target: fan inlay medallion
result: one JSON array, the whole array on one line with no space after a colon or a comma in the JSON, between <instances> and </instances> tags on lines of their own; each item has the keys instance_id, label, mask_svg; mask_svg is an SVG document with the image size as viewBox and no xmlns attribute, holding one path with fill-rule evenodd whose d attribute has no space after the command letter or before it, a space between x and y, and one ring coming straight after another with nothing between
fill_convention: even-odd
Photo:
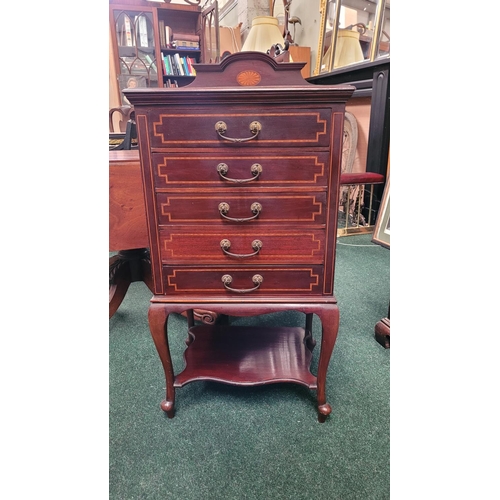
<instances>
[{"instance_id":1,"label":"fan inlay medallion","mask_svg":"<svg viewBox=\"0 0 500 500\"><path fill-rule=\"evenodd\" d=\"M239 85L244 86L253 86L258 84L261 80L261 76L258 72L251 70L246 70L241 72L237 75L236 79Z\"/></svg>"}]
</instances>

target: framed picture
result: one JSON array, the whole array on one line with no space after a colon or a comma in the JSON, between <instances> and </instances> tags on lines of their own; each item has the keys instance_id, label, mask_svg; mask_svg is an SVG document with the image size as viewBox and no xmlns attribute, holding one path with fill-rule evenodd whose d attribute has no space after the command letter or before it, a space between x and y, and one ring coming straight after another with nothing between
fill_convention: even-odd
<instances>
[{"instance_id":1,"label":"framed picture","mask_svg":"<svg viewBox=\"0 0 500 500\"><path fill-rule=\"evenodd\" d=\"M372 241L385 247L390 249L390 176L389 176L386 183L375 226Z\"/></svg>"},{"instance_id":2,"label":"framed picture","mask_svg":"<svg viewBox=\"0 0 500 500\"><path fill-rule=\"evenodd\" d=\"M147 87L147 84L145 76L139 75L135 75L119 74L119 83L120 91L127 88L138 88ZM128 101L121 91L122 99L122 105L130 105L129 101Z\"/></svg>"}]
</instances>

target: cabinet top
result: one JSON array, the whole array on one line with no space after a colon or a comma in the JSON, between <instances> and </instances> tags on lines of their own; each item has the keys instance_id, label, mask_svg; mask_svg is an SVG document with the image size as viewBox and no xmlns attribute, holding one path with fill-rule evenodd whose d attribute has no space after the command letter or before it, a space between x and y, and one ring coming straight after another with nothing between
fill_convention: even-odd
<instances>
[{"instance_id":1,"label":"cabinet top","mask_svg":"<svg viewBox=\"0 0 500 500\"><path fill-rule=\"evenodd\" d=\"M122 91L133 105L142 105L169 104L175 103L181 96L199 103L209 99L212 103L219 98L224 102L264 98L270 102L274 99L281 100L297 96L294 102L300 101L305 102L346 102L351 96L356 87L349 85L314 85L305 80L300 72L305 63L278 63L270 56L260 52L247 51L232 54L217 64L195 64L196 78L187 86L176 88L146 88L126 89Z\"/></svg>"},{"instance_id":2,"label":"cabinet top","mask_svg":"<svg viewBox=\"0 0 500 500\"><path fill-rule=\"evenodd\" d=\"M109 0L109 5L115 7L120 8L125 7L130 10L133 10L142 7L154 8L158 9L177 10L193 11L197 12L201 12L200 4L181 4L159 3L154 1L140 0Z\"/></svg>"}]
</instances>

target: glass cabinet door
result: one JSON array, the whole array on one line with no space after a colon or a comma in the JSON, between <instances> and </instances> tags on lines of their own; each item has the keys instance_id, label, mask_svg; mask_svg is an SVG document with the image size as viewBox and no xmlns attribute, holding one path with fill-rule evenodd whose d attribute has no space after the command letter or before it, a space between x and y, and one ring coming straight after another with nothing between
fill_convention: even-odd
<instances>
[{"instance_id":1,"label":"glass cabinet door","mask_svg":"<svg viewBox=\"0 0 500 500\"><path fill-rule=\"evenodd\" d=\"M390 55L390 0L321 0L321 22L317 61L315 74L330 72L338 68L367 61L372 61Z\"/></svg>"},{"instance_id":2,"label":"glass cabinet door","mask_svg":"<svg viewBox=\"0 0 500 500\"><path fill-rule=\"evenodd\" d=\"M114 12L115 29L119 61L119 70L118 81L120 89L138 87L158 87L158 71L155 59L155 46L154 37L153 16L152 12L136 11L127 11L121 10ZM128 103L122 93L122 100L124 104Z\"/></svg>"}]
</instances>

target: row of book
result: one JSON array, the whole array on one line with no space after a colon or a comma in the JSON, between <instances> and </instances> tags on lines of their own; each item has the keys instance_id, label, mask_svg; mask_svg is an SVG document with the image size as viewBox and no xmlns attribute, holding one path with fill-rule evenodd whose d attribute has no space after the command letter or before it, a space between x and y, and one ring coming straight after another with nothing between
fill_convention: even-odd
<instances>
[{"instance_id":1,"label":"row of book","mask_svg":"<svg viewBox=\"0 0 500 500\"><path fill-rule=\"evenodd\" d=\"M196 72L193 65L196 61L195 59L188 56L182 56L178 53L172 54L164 54L162 51L161 55L162 59L162 64L164 75L185 76L195 76Z\"/></svg>"},{"instance_id":2,"label":"row of book","mask_svg":"<svg viewBox=\"0 0 500 500\"><path fill-rule=\"evenodd\" d=\"M147 20L144 14L134 17L134 21L133 25L127 14L123 14L122 24L117 30L118 42L120 46L136 46L136 39L137 37L138 46L143 47L149 47ZM135 38L134 29L138 32Z\"/></svg>"}]
</instances>

